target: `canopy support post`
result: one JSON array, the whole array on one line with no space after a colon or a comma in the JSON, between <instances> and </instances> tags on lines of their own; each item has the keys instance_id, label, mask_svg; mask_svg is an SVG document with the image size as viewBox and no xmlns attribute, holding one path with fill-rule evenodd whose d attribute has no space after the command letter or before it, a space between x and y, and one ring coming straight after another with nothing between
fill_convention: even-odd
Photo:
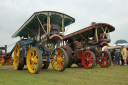
<instances>
[{"instance_id":1,"label":"canopy support post","mask_svg":"<svg viewBox=\"0 0 128 85\"><path fill-rule=\"evenodd\" d=\"M62 35L64 35L64 18L62 18Z\"/></svg>"},{"instance_id":2,"label":"canopy support post","mask_svg":"<svg viewBox=\"0 0 128 85\"><path fill-rule=\"evenodd\" d=\"M38 19L38 15L37 18L39 22L41 25L41 26L43 29L45 33L46 34L47 34L39 18Z\"/></svg>"},{"instance_id":3,"label":"canopy support post","mask_svg":"<svg viewBox=\"0 0 128 85\"><path fill-rule=\"evenodd\" d=\"M108 38L110 39L110 33L108 28L108 35L109 37Z\"/></svg>"},{"instance_id":4,"label":"canopy support post","mask_svg":"<svg viewBox=\"0 0 128 85\"><path fill-rule=\"evenodd\" d=\"M97 29L96 27L95 29L95 35L98 42L98 40Z\"/></svg>"},{"instance_id":5,"label":"canopy support post","mask_svg":"<svg viewBox=\"0 0 128 85\"><path fill-rule=\"evenodd\" d=\"M40 40L40 24L38 28L38 32L39 42Z\"/></svg>"},{"instance_id":6,"label":"canopy support post","mask_svg":"<svg viewBox=\"0 0 128 85\"><path fill-rule=\"evenodd\" d=\"M71 22L64 34L65 35L70 26L72 22Z\"/></svg>"},{"instance_id":7,"label":"canopy support post","mask_svg":"<svg viewBox=\"0 0 128 85\"><path fill-rule=\"evenodd\" d=\"M47 34L51 33L50 32L50 16L47 16Z\"/></svg>"},{"instance_id":8,"label":"canopy support post","mask_svg":"<svg viewBox=\"0 0 128 85\"><path fill-rule=\"evenodd\" d=\"M28 41L29 39L29 31L28 33Z\"/></svg>"},{"instance_id":9,"label":"canopy support post","mask_svg":"<svg viewBox=\"0 0 128 85\"><path fill-rule=\"evenodd\" d=\"M103 38L104 38L105 34L108 39L107 32L106 34L107 26L105 30L104 31L103 27L101 27L103 31Z\"/></svg>"},{"instance_id":10,"label":"canopy support post","mask_svg":"<svg viewBox=\"0 0 128 85\"><path fill-rule=\"evenodd\" d=\"M80 34L80 37L81 35L84 39L85 41L86 39L86 38Z\"/></svg>"},{"instance_id":11,"label":"canopy support post","mask_svg":"<svg viewBox=\"0 0 128 85\"><path fill-rule=\"evenodd\" d=\"M34 34L36 35L36 33L35 33L27 27L26 28Z\"/></svg>"}]
</instances>

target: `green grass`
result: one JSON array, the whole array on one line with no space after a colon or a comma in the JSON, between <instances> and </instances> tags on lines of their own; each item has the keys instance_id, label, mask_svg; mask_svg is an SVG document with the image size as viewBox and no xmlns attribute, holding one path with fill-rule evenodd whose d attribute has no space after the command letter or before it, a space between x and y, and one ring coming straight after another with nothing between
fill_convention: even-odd
<instances>
[{"instance_id":1,"label":"green grass","mask_svg":"<svg viewBox=\"0 0 128 85\"><path fill-rule=\"evenodd\" d=\"M53 68L43 69L37 74L31 74L27 69L25 70L20 71L11 69L9 68L13 68L13 66L9 66L5 65L4 66L0 66L0 85L86 85L84 84L89 85L128 85L128 66L124 66L116 65L111 66L108 68L102 68L99 66L97 66L92 69L86 69L83 67L79 68L75 65L72 66L72 68L67 68L65 71L61 72L54 71Z\"/></svg>"}]
</instances>

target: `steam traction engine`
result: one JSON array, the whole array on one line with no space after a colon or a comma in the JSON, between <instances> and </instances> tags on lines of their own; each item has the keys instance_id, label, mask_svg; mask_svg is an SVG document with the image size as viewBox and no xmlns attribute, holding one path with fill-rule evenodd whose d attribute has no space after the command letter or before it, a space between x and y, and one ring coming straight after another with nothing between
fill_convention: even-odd
<instances>
[{"instance_id":1,"label":"steam traction engine","mask_svg":"<svg viewBox=\"0 0 128 85\"><path fill-rule=\"evenodd\" d=\"M13 50L13 48L11 52L7 53L7 45L4 46L6 47L0 47L0 66L5 65L3 64L8 65L12 65L13 64L13 60L11 54L12 56ZM4 49L4 53L3 51Z\"/></svg>"},{"instance_id":2,"label":"steam traction engine","mask_svg":"<svg viewBox=\"0 0 128 85\"><path fill-rule=\"evenodd\" d=\"M22 70L25 64L27 67L30 73L35 73L35 74L39 72L42 67L42 69L46 69L49 67L49 63L51 62L54 69L54 70L59 71L64 71L67 66L68 62L67 64L68 58L66 52L61 48L56 48L57 46L56 47L57 42L63 39L62 37L64 33L65 29L65 27L75 22L75 19L65 14L57 12L51 11L44 11L40 12L35 12L20 28L20 29L15 32L12 37L14 37L13 38L18 36L22 39L16 43L14 50L14 68L17 70Z\"/></svg>"},{"instance_id":3,"label":"steam traction engine","mask_svg":"<svg viewBox=\"0 0 128 85\"><path fill-rule=\"evenodd\" d=\"M66 67L72 67L70 66L74 63L78 65L79 66L85 66L83 67L90 69L88 68L93 68L96 63L97 63L102 67L108 67L110 66L111 58L110 54L108 52L104 51L102 51L102 49L105 45L106 47L110 41L110 32L114 31L115 29L114 27L108 24L104 23L92 23L91 26L87 27L83 29L70 34L63 37L64 41L66 44L65 46L61 46L61 48L63 48L66 52L68 56L68 66Z\"/></svg>"}]
</instances>

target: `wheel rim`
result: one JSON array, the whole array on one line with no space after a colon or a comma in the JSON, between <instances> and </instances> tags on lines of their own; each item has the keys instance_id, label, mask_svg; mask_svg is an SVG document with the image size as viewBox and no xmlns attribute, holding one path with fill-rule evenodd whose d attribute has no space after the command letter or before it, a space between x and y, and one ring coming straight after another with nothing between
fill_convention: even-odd
<instances>
[{"instance_id":1,"label":"wheel rim","mask_svg":"<svg viewBox=\"0 0 128 85\"><path fill-rule=\"evenodd\" d=\"M68 63L67 68L70 68L73 63L74 59L73 61L72 56L73 58L72 53L72 49L68 46L61 46L61 48L63 48L66 52L68 59Z\"/></svg>"},{"instance_id":2,"label":"wheel rim","mask_svg":"<svg viewBox=\"0 0 128 85\"><path fill-rule=\"evenodd\" d=\"M18 43L16 43L14 51L14 68L17 69L18 68L19 60L19 47Z\"/></svg>"},{"instance_id":3,"label":"wheel rim","mask_svg":"<svg viewBox=\"0 0 128 85\"><path fill-rule=\"evenodd\" d=\"M68 56L68 60L69 60L69 56L67 48L65 46L61 46L61 48L63 48L66 52Z\"/></svg>"},{"instance_id":4,"label":"wheel rim","mask_svg":"<svg viewBox=\"0 0 128 85\"><path fill-rule=\"evenodd\" d=\"M110 55L106 52L101 52L100 56L101 54L101 57L98 61L99 65L102 67L108 67L110 64Z\"/></svg>"},{"instance_id":5,"label":"wheel rim","mask_svg":"<svg viewBox=\"0 0 128 85\"><path fill-rule=\"evenodd\" d=\"M10 58L6 61L7 65L12 65L12 59Z\"/></svg>"},{"instance_id":6,"label":"wheel rim","mask_svg":"<svg viewBox=\"0 0 128 85\"><path fill-rule=\"evenodd\" d=\"M85 52L82 57L82 62L84 67L88 69L93 67L94 63L95 63L94 60L93 54L90 52Z\"/></svg>"},{"instance_id":7,"label":"wheel rim","mask_svg":"<svg viewBox=\"0 0 128 85\"><path fill-rule=\"evenodd\" d=\"M54 60L52 61L52 65L54 69L58 71L62 69L64 66L64 62L65 62L64 58L64 54L62 50L60 49L56 49L56 55L52 55L52 58L56 60Z\"/></svg>"},{"instance_id":8,"label":"wheel rim","mask_svg":"<svg viewBox=\"0 0 128 85\"><path fill-rule=\"evenodd\" d=\"M2 58L0 58L0 66L4 64L4 59Z\"/></svg>"},{"instance_id":9,"label":"wheel rim","mask_svg":"<svg viewBox=\"0 0 128 85\"><path fill-rule=\"evenodd\" d=\"M30 73L35 73L37 71L38 63L38 55L37 51L33 48L32 48L28 51L27 58L27 66Z\"/></svg>"}]
</instances>

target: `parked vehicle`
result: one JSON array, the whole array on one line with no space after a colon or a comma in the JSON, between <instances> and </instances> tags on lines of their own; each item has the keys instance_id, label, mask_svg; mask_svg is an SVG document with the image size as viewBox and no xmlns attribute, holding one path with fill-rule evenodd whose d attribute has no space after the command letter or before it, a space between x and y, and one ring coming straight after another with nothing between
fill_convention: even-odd
<instances>
[{"instance_id":1,"label":"parked vehicle","mask_svg":"<svg viewBox=\"0 0 128 85\"><path fill-rule=\"evenodd\" d=\"M5 65L12 65L13 64L13 60L11 54L12 56L13 50L12 51L7 53L7 45L4 46L6 47L0 47L0 66Z\"/></svg>"},{"instance_id":2,"label":"parked vehicle","mask_svg":"<svg viewBox=\"0 0 128 85\"><path fill-rule=\"evenodd\" d=\"M46 69L49 67L49 63L51 62L54 69L54 70L59 71L63 71L66 69L68 62L68 58L66 53L64 49L60 48L56 48L56 46L57 42L63 39L62 37L65 31L65 27L75 22L75 19L65 14L53 11L44 11L40 12L36 12L20 27L12 36L13 38L18 36L22 39L16 43L14 50L14 68L17 70L22 70L25 64L27 67L30 73L34 73L37 74L41 69Z\"/></svg>"},{"instance_id":3,"label":"parked vehicle","mask_svg":"<svg viewBox=\"0 0 128 85\"><path fill-rule=\"evenodd\" d=\"M111 58L110 54L106 51L102 51L102 49L105 45L106 47L111 40L110 37L110 32L112 32L116 29L114 27L108 24L104 23L94 23L94 21L91 25L91 26L85 28L78 31L77 31L65 36L63 36L63 40L66 45L60 47L63 48L65 50L68 56L68 66L66 67L72 67L70 66L74 63L78 65L79 66L83 66L88 69L91 68L93 68L97 63L102 67L108 67L110 66Z\"/></svg>"}]
</instances>

